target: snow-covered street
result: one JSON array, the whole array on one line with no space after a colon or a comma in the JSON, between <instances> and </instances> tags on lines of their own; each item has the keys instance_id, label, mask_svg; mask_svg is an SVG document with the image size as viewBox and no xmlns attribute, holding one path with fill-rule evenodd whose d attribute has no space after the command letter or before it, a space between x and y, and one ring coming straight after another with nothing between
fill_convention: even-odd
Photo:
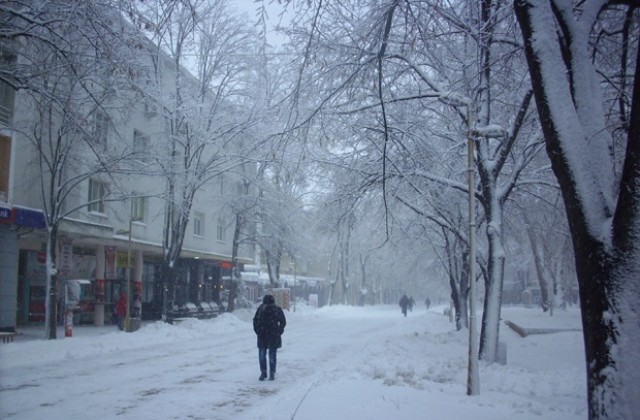
<instances>
[{"instance_id":1,"label":"snow-covered street","mask_svg":"<svg viewBox=\"0 0 640 420\"><path fill-rule=\"evenodd\" d=\"M174 326L161 323L148 323L135 333L118 332L115 327L75 326L74 337L48 341L32 337L40 332L25 328L15 342L0 346L0 417L7 419L149 419L388 419L392 418L501 419L587 419L587 411L582 334L576 331L520 337L502 323L501 337L508 345L508 364L480 365L481 396L466 397L467 353L467 332L456 332L440 306L427 311L418 305L405 319L396 305L359 308L338 306L316 309L298 305L296 312L285 312L288 323L278 355L278 372L275 381L260 382L255 337L251 325L252 311L242 310L207 321L189 320ZM503 308L503 318L527 327L579 328L579 310L557 311L553 319L539 309Z\"/></svg>"}]
</instances>

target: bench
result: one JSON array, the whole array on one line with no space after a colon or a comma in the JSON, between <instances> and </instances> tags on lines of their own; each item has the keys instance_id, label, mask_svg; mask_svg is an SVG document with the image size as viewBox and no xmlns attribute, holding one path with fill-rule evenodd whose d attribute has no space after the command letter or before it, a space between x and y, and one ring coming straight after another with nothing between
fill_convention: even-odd
<instances>
[{"instance_id":1,"label":"bench","mask_svg":"<svg viewBox=\"0 0 640 420\"><path fill-rule=\"evenodd\" d=\"M15 332L0 332L0 337L2 338L2 342L5 343L13 342L13 340L16 334Z\"/></svg>"},{"instance_id":2,"label":"bench","mask_svg":"<svg viewBox=\"0 0 640 420\"><path fill-rule=\"evenodd\" d=\"M508 326L519 335L524 338L529 335L538 334L546 334L562 332L578 332L583 330L576 328L525 328L511 321L507 320L504 323Z\"/></svg>"},{"instance_id":3,"label":"bench","mask_svg":"<svg viewBox=\"0 0 640 420\"><path fill-rule=\"evenodd\" d=\"M183 317L167 317L167 323L171 325L175 325L179 324L179 323L193 318Z\"/></svg>"},{"instance_id":4,"label":"bench","mask_svg":"<svg viewBox=\"0 0 640 420\"><path fill-rule=\"evenodd\" d=\"M221 311L220 307L214 302L201 302L198 308L198 319L209 319L217 317Z\"/></svg>"},{"instance_id":5,"label":"bench","mask_svg":"<svg viewBox=\"0 0 640 420\"><path fill-rule=\"evenodd\" d=\"M209 319L217 317L222 311L222 310L218 304L214 302L201 302L200 304L196 305L192 303L188 303L180 306L176 305L173 306L172 310L168 311L166 323L172 324L176 323L176 324L188 319Z\"/></svg>"}]
</instances>

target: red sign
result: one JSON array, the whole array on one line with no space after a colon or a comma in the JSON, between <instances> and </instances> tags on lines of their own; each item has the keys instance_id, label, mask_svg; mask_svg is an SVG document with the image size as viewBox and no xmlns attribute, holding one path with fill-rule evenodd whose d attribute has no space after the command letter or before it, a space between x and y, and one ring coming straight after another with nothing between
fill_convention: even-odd
<instances>
[{"instance_id":1,"label":"red sign","mask_svg":"<svg viewBox=\"0 0 640 420\"><path fill-rule=\"evenodd\" d=\"M231 269L232 267L232 266L231 262L220 262L219 266L223 269Z\"/></svg>"},{"instance_id":2,"label":"red sign","mask_svg":"<svg viewBox=\"0 0 640 420\"><path fill-rule=\"evenodd\" d=\"M36 255L37 261L41 264L47 263L46 262L46 253L43 251L38 251Z\"/></svg>"},{"instance_id":3,"label":"red sign","mask_svg":"<svg viewBox=\"0 0 640 420\"><path fill-rule=\"evenodd\" d=\"M105 280L103 279L96 279L96 288L95 292L97 301L101 303L105 302L104 301L105 295Z\"/></svg>"}]
</instances>

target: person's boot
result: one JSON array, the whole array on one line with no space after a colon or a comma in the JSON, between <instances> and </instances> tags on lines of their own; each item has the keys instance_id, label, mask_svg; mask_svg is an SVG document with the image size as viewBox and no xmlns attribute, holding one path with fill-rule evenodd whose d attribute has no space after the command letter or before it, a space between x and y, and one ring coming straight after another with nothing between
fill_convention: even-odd
<instances>
[{"instance_id":1,"label":"person's boot","mask_svg":"<svg viewBox=\"0 0 640 420\"><path fill-rule=\"evenodd\" d=\"M275 372L273 371L271 371L269 376L269 380L272 381L275 379Z\"/></svg>"},{"instance_id":2,"label":"person's boot","mask_svg":"<svg viewBox=\"0 0 640 420\"><path fill-rule=\"evenodd\" d=\"M267 377L266 371L262 371L260 377L259 376L259 381L262 381L266 379Z\"/></svg>"}]
</instances>

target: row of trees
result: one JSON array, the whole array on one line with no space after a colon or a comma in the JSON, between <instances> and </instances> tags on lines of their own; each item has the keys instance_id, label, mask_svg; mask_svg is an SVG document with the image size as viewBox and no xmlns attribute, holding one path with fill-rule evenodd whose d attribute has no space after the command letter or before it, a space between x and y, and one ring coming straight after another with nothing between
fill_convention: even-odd
<instances>
[{"instance_id":1,"label":"row of trees","mask_svg":"<svg viewBox=\"0 0 640 420\"><path fill-rule=\"evenodd\" d=\"M3 51L11 49L22 58L1 70L0 79L50 105L73 129L62 133L43 123L43 151L73 134L89 149L86 115L115 102L121 111L141 99L162 116L158 163L167 186L161 197L165 202L164 283L169 297L194 196L223 172L242 178L242 192L229 206L234 216L234 260L240 243L251 242L263 247L272 284L278 283L282 257L325 256L332 285L331 302L343 302L357 284L361 303L381 285L424 292L448 285L460 328L466 328L469 281L480 281L485 294L479 357L489 363L497 358L502 295L507 271L523 279L533 265L546 311L568 296L575 273L579 284L584 329L591 418L631 418L636 408L631 393L639 378L630 367L638 355L629 350L637 339L638 272L638 161L638 11L633 1L480 0L475 2L426 0L280 2L292 18L282 29L288 40L276 53L269 45L266 1L257 5L256 26L245 26L223 1L192 0L57 2L53 0L24 7L22 2L4 2L1 6ZM108 157L98 152L83 173L131 171L131 150ZM470 279L468 223L478 232L477 279ZM478 181L468 192L465 143L473 140ZM73 191L52 165L40 171L51 176L48 191ZM472 222L465 216L469 192L481 203ZM55 228L66 212L47 217L55 244ZM72 154L67 152L49 161L67 164ZM141 65L141 51L151 56L154 66ZM87 42L67 45L66 32ZM40 50L26 55L22 45L36 45ZM112 30L116 17L127 16L118 30ZM51 86L70 88L67 99ZM112 20L104 20L104 7L114 12ZM52 74L64 82L51 84Z\"/></svg>"},{"instance_id":2,"label":"row of trees","mask_svg":"<svg viewBox=\"0 0 640 420\"><path fill-rule=\"evenodd\" d=\"M485 289L480 358L490 362L496 359L501 302L509 244L526 237L540 283L544 308L549 308L574 264L553 258L566 255L570 236L579 287L584 329L590 418L632 418L638 407L632 393L639 377L631 367L638 354L633 345L638 339L638 269L640 221L638 109L638 11L636 2L596 0L559 2L554 0L476 1L388 1L287 3L298 12L290 31L300 64L299 96L304 96L307 116L299 126L313 131L324 147L320 160L338 175L331 191L337 251L348 260L354 257L353 223L360 223L366 202L376 198L380 204L381 226L377 231L377 247L400 242L397 237L420 238L434 245L445 264L460 325L465 323L469 244L464 227L464 140L471 135L476 147L475 164L480 177L472 192L481 205L472 224L484 234L478 261ZM567 235L554 243L543 235L550 230ZM557 218L559 202L564 202L566 221ZM370 255L365 246L359 253ZM416 224L423 229L416 236ZM349 273L342 265L338 272Z\"/></svg>"}]
</instances>

